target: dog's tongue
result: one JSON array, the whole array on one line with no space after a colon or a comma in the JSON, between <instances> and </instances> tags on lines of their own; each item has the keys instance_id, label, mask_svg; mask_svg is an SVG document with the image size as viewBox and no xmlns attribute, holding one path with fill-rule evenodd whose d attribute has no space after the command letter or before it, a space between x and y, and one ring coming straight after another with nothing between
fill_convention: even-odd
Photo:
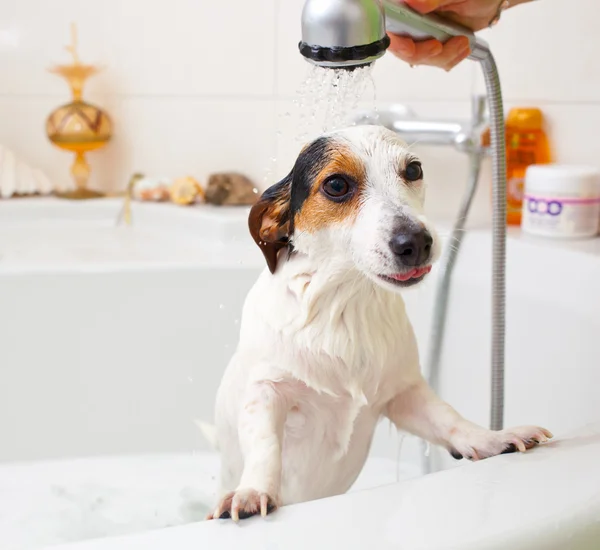
<instances>
[{"instance_id":1,"label":"dog's tongue","mask_svg":"<svg viewBox=\"0 0 600 550\"><path fill-rule=\"evenodd\" d=\"M420 268L414 268L408 272L395 274L390 276L390 278L400 281L404 282L409 280L413 278L417 278L431 271L431 266Z\"/></svg>"}]
</instances>

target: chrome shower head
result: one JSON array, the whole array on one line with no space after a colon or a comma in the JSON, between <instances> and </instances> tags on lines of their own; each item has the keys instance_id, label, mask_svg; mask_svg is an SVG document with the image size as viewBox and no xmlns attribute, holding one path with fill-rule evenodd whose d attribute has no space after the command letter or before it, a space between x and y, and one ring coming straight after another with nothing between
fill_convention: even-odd
<instances>
[{"instance_id":1,"label":"chrome shower head","mask_svg":"<svg viewBox=\"0 0 600 550\"><path fill-rule=\"evenodd\" d=\"M299 45L300 52L308 61L319 66L326 67L351 69L360 66L369 64L384 54L390 42L385 30L385 16L383 8L378 0L306 0L302 14L302 40Z\"/></svg>"},{"instance_id":2,"label":"chrome shower head","mask_svg":"<svg viewBox=\"0 0 600 550\"><path fill-rule=\"evenodd\" d=\"M473 32L461 26L431 14L421 15L398 0L306 0L302 14L302 40L299 45L300 52L310 62L323 67L352 69L358 66L368 65L384 54L390 43L386 29L395 34L409 36L416 40L435 38L443 42L454 36L463 36L467 38L471 47L471 59L482 61L489 55L489 48L485 41L475 36Z\"/></svg>"}]
</instances>

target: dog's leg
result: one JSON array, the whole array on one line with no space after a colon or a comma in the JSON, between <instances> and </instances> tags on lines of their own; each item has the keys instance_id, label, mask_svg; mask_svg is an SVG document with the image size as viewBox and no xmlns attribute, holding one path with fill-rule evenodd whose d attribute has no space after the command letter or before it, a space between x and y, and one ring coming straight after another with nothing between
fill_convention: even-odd
<instances>
[{"instance_id":1,"label":"dog's leg","mask_svg":"<svg viewBox=\"0 0 600 550\"><path fill-rule=\"evenodd\" d=\"M523 451L549 439L553 436L548 430L534 426L526 426L496 431L488 430L465 419L449 405L440 399L422 379L400 393L388 404L386 415L398 428L418 436L432 443L445 447L455 459L467 458L471 460L482 459L508 452Z\"/></svg>"},{"instance_id":2,"label":"dog's leg","mask_svg":"<svg viewBox=\"0 0 600 550\"><path fill-rule=\"evenodd\" d=\"M237 489L224 495L216 509L209 519L231 518L235 521L249 517L259 513L264 517L280 504L280 490L282 463L281 452L284 426L288 410L287 399L276 383L268 381L251 384L240 407L238 423L238 434L244 465L240 482Z\"/></svg>"}]
</instances>

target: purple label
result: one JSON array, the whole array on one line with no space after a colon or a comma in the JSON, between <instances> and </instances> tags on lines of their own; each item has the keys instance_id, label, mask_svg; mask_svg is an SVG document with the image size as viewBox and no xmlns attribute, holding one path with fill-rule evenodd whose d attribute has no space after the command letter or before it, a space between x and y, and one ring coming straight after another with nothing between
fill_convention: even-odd
<instances>
[{"instance_id":1,"label":"purple label","mask_svg":"<svg viewBox=\"0 0 600 550\"><path fill-rule=\"evenodd\" d=\"M552 200L548 200L540 198L527 197L527 205L529 212L536 214L545 215L556 216L560 215L563 209L563 202L554 199Z\"/></svg>"}]
</instances>

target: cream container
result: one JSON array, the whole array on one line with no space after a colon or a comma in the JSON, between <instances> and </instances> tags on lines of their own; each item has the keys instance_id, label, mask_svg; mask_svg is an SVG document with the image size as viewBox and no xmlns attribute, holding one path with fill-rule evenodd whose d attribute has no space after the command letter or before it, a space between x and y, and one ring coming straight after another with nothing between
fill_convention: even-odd
<instances>
[{"instance_id":1,"label":"cream container","mask_svg":"<svg viewBox=\"0 0 600 550\"><path fill-rule=\"evenodd\" d=\"M588 238L598 235L600 223L600 171L592 167L572 165L547 164L543 165L530 165L527 169L525 175L522 221L522 229L525 233L547 237L567 239L572 238Z\"/></svg>"}]
</instances>

